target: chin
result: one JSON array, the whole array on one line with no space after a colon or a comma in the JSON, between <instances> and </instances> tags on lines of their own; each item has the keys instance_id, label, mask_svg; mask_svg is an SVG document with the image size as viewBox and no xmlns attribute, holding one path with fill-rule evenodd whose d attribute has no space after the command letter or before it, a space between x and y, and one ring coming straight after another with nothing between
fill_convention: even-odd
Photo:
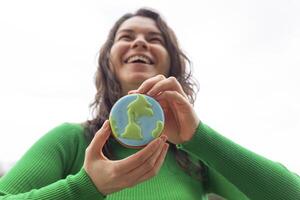
<instances>
[{"instance_id":1,"label":"chin","mask_svg":"<svg viewBox=\"0 0 300 200\"><path fill-rule=\"evenodd\" d=\"M133 73L128 76L128 81L130 82L141 83L150 78L156 75L141 73Z\"/></svg>"}]
</instances>

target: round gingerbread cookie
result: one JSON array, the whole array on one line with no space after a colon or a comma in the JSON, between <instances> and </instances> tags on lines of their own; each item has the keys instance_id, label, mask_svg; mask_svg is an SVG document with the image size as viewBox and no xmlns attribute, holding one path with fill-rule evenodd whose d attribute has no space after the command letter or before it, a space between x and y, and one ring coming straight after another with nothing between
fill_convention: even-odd
<instances>
[{"instance_id":1,"label":"round gingerbread cookie","mask_svg":"<svg viewBox=\"0 0 300 200\"><path fill-rule=\"evenodd\" d=\"M164 116L163 111L160 105L156 100L149 96L141 94L131 94L123 97L118 100L114 105L111 110L109 118L110 124L114 137L123 145L127 147L134 148L139 148L143 147L153 140L161 135L164 125Z\"/></svg>"}]
</instances>

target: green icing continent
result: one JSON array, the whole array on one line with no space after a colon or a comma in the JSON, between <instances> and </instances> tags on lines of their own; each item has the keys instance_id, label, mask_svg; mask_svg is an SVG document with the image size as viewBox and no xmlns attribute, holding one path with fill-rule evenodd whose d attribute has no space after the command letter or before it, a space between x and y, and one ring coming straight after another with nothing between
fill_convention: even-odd
<instances>
[{"instance_id":1,"label":"green icing continent","mask_svg":"<svg viewBox=\"0 0 300 200\"><path fill-rule=\"evenodd\" d=\"M164 125L162 121L157 121L156 126L156 127L152 132L152 136L155 138L157 138L161 132L163 128Z\"/></svg>"},{"instance_id":2,"label":"green icing continent","mask_svg":"<svg viewBox=\"0 0 300 200\"><path fill-rule=\"evenodd\" d=\"M142 140L143 138L142 133L141 135L141 130L140 126L137 125L139 124L133 123L126 125L125 131L121 136L124 138L138 140Z\"/></svg>"},{"instance_id":3,"label":"green icing continent","mask_svg":"<svg viewBox=\"0 0 300 200\"><path fill-rule=\"evenodd\" d=\"M151 105L143 95L137 95L137 98L129 104L128 103L127 109L128 123L125 129L124 133L121 134L121 137L129 139L139 140L143 140L143 136L141 132L141 129L137 122L137 119L142 116L153 116L153 111L151 107Z\"/></svg>"}]
</instances>

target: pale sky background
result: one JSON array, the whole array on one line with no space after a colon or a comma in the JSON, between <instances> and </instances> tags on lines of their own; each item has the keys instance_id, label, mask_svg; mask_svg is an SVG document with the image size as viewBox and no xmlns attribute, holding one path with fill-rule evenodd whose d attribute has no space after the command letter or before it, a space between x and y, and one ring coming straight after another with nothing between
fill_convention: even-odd
<instances>
[{"instance_id":1,"label":"pale sky background","mask_svg":"<svg viewBox=\"0 0 300 200\"><path fill-rule=\"evenodd\" d=\"M300 150L300 54L300 0L247 0L171 1L167 0L137 1L63 0L0 0L0 123L1 127L0 138L0 161L4 167L18 160L34 142L52 128L64 122L83 122L89 117L88 105L93 99L95 92L93 80L99 48L104 41L114 21L127 11L131 12L142 6L147 6L159 10L177 34L181 46L193 62L194 74L200 82L200 89L195 108L201 120L231 140L261 155L283 164L289 169L300 174L299 154Z\"/></svg>"}]
</instances>

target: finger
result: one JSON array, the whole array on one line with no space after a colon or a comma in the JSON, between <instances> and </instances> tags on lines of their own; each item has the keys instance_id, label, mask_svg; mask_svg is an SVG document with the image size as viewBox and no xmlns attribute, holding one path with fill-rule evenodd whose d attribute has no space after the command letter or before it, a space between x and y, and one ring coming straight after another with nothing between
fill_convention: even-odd
<instances>
[{"instance_id":1,"label":"finger","mask_svg":"<svg viewBox=\"0 0 300 200\"><path fill-rule=\"evenodd\" d=\"M111 130L110 132L109 120L106 120L102 126L96 133L88 148L89 152L89 156L90 155L94 158L103 155L102 153L102 149L104 145L109 137Z\"/></svg>"},{"instance_id":2,"label":"finger","mask_svg":"<svg viewBox=\"0 0 300 200\"><path fill-rule=\"evenodd\" d=\"M166 137L162 137L164 138L163 140L153 154L146 160L140 165L133 169L127 173L125 174L134 182L139 179L142 175L154 168L155 165L159 157L162 152L164 145L166 141Z\"/></svg>"},{"instance_id":3,"label":"finger","mask_svg":"<svg viewBox=\"0 0 300 200\"><path fill-rule=\"evenodd\" d=\"M169 105L172 105L174 103L178 104L180 106L190 106L190 104L187 98L186 98L176 91L164 91L166 92L162 92L159 96L155 97L156 100L160 102L161 101L167 101Z\"/></svg>"},{"instance_id":4,"label":"finger","mask_svg":"<svg viewBox=\"0 0 300 200\"><path fill-rule=\"evenodd\" d=\"M156 99L159 103L161 107L162 108L164 113L167 114L169 111L170 106L168 102L164 100L160 100Z\"/></svg>"},{"instance_id":5,"label":"finger","mask_svg":"<svg viewBox=\"0 0 300 200\"><path fill-rule=\"evenodd\" d=\"M160 139L162 138L157 138L150 143L143 149L136 153L126 158L119 161L117 162L119 162L116 169L121 170L125 173L127 173L133 169L140 165L146 160L150 157L152 156L152 155L160 144L162 140Z\"/></svg>"},{"instance_id":6,"label":"finger","mask_svg":"<svg viewBox=\"0 0 300 200\"><path fill-rule=\"evenodd\" d=\"M166 115L166 121L167 120L173 117L173 119L171 119L176 121L179 129L180 135L182 141L180 142L187 141L193 136L193 135L200 121L191 103L181 95L174 91L166 91L156 98L159 102L162 101L167 101L167 102L170 107L169 106L170 115ZM185 123L188 122L188 125Z\"/></svg>"},{"instance_id":7,"label":"finger","mask_svg":"<svg viewBox=\"0 0 300 200\"><path fill-rule=\"evenodd\" d=\"M138 90L131 90L127 93L130 94L134 94L138 93Z\"/></svg>"},{"instance_id":8,"label":"finger","mask_svg":"<svg viewBox=\"0 0 300 200\"><path fill-rule=\"evenodd\" d=\"M150 157L154 154L156 150L160 145L162 142L166 140L167 136L163 135L158 138L154 140L150 143L143 149L136 153L124 159L120 160L117 166L118 171L119 170L121 170L125 173L127 173L131 171L142 164Z\"/></svg>"},{"instance_id":9,"label":"finger","mask_svg":"<svg viewBox=\"0 0 300 200\"><path fill-rule=\"evenodd\" d=\"M151 88L147 93L147 95L151 96L155 96L164 91L168 91L168 90L172 91L176 91L178 92L185 97L187 97L185 93L184 92L182 87L178 81L175 77L170 77L166 79L158 82L154 85Z\"/></svg>"},{"instance_id":10,"label":"finger","mask_svg":"<svg viewBox=\"0 0 300 200\"><path fill-rule=\"evenodd\" d=\"M136 184L143 182L158 174L159 170L161 167L163 163L167 153L168 152L169 144L165 143L163 147L162 151L157 160L154 166L151 170L147 172L143 175L137 180Z\"/></svg>"},{"instance_id":11,"label":"finger","mask_svg":"<svg viewBox=\"0 0 300 200\"><path fill-rule=\"evenodd\" d=\"M157 75L144 81L137 90L139 93L144 94L148 92L153 86L154 85L158 82L163 80L166 79L165 76L160 74L161 75Z\"/></svg>"}]
</instances>

